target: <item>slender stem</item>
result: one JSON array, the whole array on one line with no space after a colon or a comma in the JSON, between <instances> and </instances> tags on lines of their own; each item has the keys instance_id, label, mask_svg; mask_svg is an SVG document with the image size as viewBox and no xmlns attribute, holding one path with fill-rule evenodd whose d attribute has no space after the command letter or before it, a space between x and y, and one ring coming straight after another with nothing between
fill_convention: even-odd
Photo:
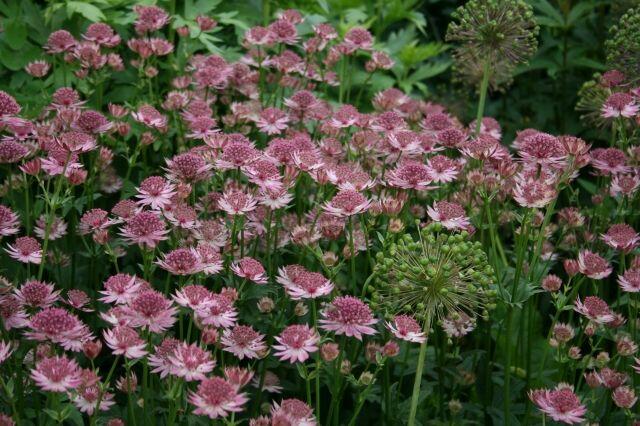
<instances>
[{"instance_id":1,"label":"slender stem","mask_svg":"<svg viewBox=\"0 0 640 426\"><path fill-rule=\"evenodd\" d=\"M480 97L478 105L476 120L476 127L474 133L474 137L478 137L480 133L485 106L490 74L490 63L487 59L484 64L483 71L483 78L481 82L480 91Z\"/></svg>"},{"instance_id":2,"label":"slender stem","mask_svg":"<svg viewBox=\"0 0 640 426\"><path fill-rule=\"evenodd\" d=\"M410 411L408 422L408 426L414 426L416 418L418 404L419 400L422 377L425 362L427 345L427 339L420 345L420 350L416 370L411 400ZM425 321L423 330L427 337L431 326L431 318L429 315Z\"/></svg>"}]
</instances>

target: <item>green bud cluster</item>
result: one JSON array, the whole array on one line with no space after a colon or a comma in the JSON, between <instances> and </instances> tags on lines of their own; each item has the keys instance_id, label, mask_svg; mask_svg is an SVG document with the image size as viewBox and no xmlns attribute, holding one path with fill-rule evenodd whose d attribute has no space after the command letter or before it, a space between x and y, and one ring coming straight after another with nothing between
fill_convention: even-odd
<instances>
[{"instance_id":1,"label":"green bud cluster","mask_svg":"<svg viewBox=\"0 0 640 426\"><path fill-rule=\"evenodd\" d=\"M616 69L624 73L626 77L635 81L640 77L640 7L629 10L621 17L617 25L612 26L610 30L610 37L605 43L605 47L607 55L607 62L610 68Z\"/></svg>"},{"instance_id":2,"label":"green bud cluster","mask_svg":"<svg viewBox=\"0 0 640 426\"><path fill-rule=\"evenodd\" d=\"M446 40L459 44L453 54L455 62L454 69L458 75L458 80L474 85L478 85L482 78L485 61L489 61L491 71L490 86L494 89L509 85L512 80L511 76L516 65L527 61L537 50L537 37L539 30L535 20L532 7L523 0L471 0L452 14L453 20L447 29Z\"/></svg>"},{"instance_id":3,"label":"green bud cluster","mask_svg":"<svg viewBox=\"0 0 640 426\"><path fill-rule=\"evenodd\" d=\"M415 240L410 234L403 235L384 252L378 253L376 257L376 279L369 289L372 307L384 313L388 318L401 313L409 314L422 321L443 318L448 313L463 312L470 316L481 315L488 315L487 309L493 306L495 274L480 243L470 241L468 232L446 233L440 223L432 223L420 230L419 239Z\"/></svg>"}]
</instances>

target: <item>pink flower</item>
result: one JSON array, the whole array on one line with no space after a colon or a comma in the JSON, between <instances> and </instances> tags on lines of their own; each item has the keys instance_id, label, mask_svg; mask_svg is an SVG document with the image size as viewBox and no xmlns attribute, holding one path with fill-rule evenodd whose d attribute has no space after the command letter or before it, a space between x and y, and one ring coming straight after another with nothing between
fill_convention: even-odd
<instances>
[{"instance_id":1,"label":"pink flower","mask_svg":"<svg viewBox=\"0 0 640 426\"><path fill-rule=\"evenodd\" d=\"M612 398L614 402L618 407L626 409L630 409L634 406L638 399L634 391L631 387L627 386L618 386L612 393Z\"/></svg>"},{"instance_id":2,"label":"pink flower","mask_svg":"<svg viewBox=\"0 0 640 426\"><path fill-rule=\"evenodd\" d=\"M358 298L351 296L341 296L335 298L322 313L323 318L319 321L322 329L335 332L338 335L344 335L362 340L362 335L371 335L376 333L376 329L369 327L377 322L368 306Z\"/></svg>"},{"instance_id":3,"label":"pink flower","mask_svg":"<svg viewBox=\"0 0 640 426\"><path fill-rule=\"evenodd\" d=\"M244 257L231 265L231 270L238 276L250 280L257 284L266 284L268 281L264 268L260 262L250 257Z\"/></svg>"},{"instance_id":4,"label":"pink flower","mask_svg":"<svg viewBox=\"0 0 640 426\"><path fill-rule=\"evenodd\" d=\"M215 361L211 358L211 353L202 349L195 343L190 345L184 342L178 345L168 357L168 360L171 365L171 374L183 378L186 382L205 380L206 374L212 371L216 365Z\"/></svg>"},{"instance_id":5,"label":"pink flower","mask_svg":"<svg viewBox=\"0 0 640 426\"><path fill-rule=\"evenodd\" d=\"M476 323L473 319L463 312L454 312L448 314L442 321L442 327L445 333L449 337L461 338L474 330Z\"/></svg>"},{"instance_id":6,"label":"pink flower","mask_svg":"<svg viewBox=\"0 0 640 426\"><path fill-rule=\"evenodd\" d=\"M588 318L590 320L600 324L604 324L609 323L615 320L615 317L605 301L596 296L587 296L582 303L579 297L576 299L574 310Z\"/></svg>"},{"instance_id":7,"label":"pink flower","mask_svg":"<svg viewBox=\"0 0 640 426\"><path fill-rule=\"evenodd\" d=\"M371 201L359 192L352 190L341 190L332 199L332 200L324 204L324 209L327 213L337 217L348 217L365 212L371 206Z\"/></svg>"},{"instance_id":8,"label":"pink flower","mask_svg":"<svg viewBox=\"0 0 640 426\"><path fill-rule=\"evenodd\" d=\"M413 189L419 191L431 189L436 187L431 185L433 178L428 167L421 162L410 160L405 160L398 167L388 172L387 179L389 185L395 187L406 189Z\"/></svg>"},{"instance_id":9,"label":"pink flower","mask_svg":"<svg viewBox=\"0 0 640 426\"><path fill-rule=\"evenodd\" d=\"M49 241L57 240L67 234L67 224L61 217L54 216L51 221L49 225L49 232L48 237ZM34 228L34 232L38 238L45 239L46 233L47 223L47 219L45 215L41 215L36 221L36 225Z\"/></svg>"},{"instance_id":10,"label":"pink flower","mask_svg":"<svg viewBox=\"0 0 640 426\"><path fill-rule=\"evenodd\" d=\"M142 34L159 30L168 24L170 17L162 8L155 6L151 6L135 5L133 11L137 14L137 18L135 22L135 28L137 33Z\"/></svg>"},{"instance_id":11,"label":"pink flower","mask_svg":"<svg viewBox=\"0 0 640 426\"><path fill-rule=\"evenodd\" d=\"M181 181L189 183L203 180L208 178L212 167L211 164L207 164L200 154L188 152L187 153L179 154L166 161L168 168L168 179Z\"/></svg>"},{"instance_id":12,"label":"pink flower","mask_svg":"<svg viewBox=\"0 0 640 426\"><path fill-rule=\"evenodd\" d=\"M173 297L174 301L181 306L195 310L207 308L210 299L211 293L208 289L201 285L195 285L188 285L179 290L176 290L176 294Z\"/></svg>"},{"instance_id":13,"label":"pink flower","mask_svg":"<svg viewBox=\"0 0 640 426\"><path fill-rule=\"evenodd\" d=\"M278 166L270 159L259 159L249 164L242 167L242 172L250 179L248 180L262 188L267 188L276 190L282 188L283 185L282 180Z\"/></svg>"},{"instance_id":14,"label":"pink flower","mask_svg":"<svg viewBox=\"0 0 640 426\"><path fill-rule=\"evenodd\" d=\"M150 248L154 248L159 242L167 239L166 235L169 231L162 220L157 213L148 211L143 211L136 214L125 223L120 233L127 241Z\"/></svg>"},{"instance_id":15,"label":"pink flower","mask_svg":"<svg viewBox=\"0 0 640 426\"><path fill-rule=\"evenodd\" d=\"M430 158L427 162L427 170L431 179L435 183L444 183L451 182L456 179L459 171L458 167L455 161L442 155L437 155Z\"/></svg>"},{"instance_id":16,"label":"pink flower","mask_svg":"<svg viewBox=\"0 0 640 426\"><path fill-rule=\"evenodd\" d=\"M313 299L330 294L334 287L330 280L326 278L320 273L307 271L303 266L294 264L279 269L276 281L280 284L284 286L286 292L293 300L308 299Z\"/></svg>"},{"instance_id":17,"label":"pink flower","mask_svg":"<svg viewBox=\"0 0 640 426\"><path fill-rule=\"evenodd\" d=\"M14 292L17 300L24 306L41 308L42 309L47 308L54 304L60 297L60 290L56 291L53 284L50 284L35 280L25 282L18 290L17 288Z\"/></svg>"},{"instance_id":18,"label":"pink flower","mask_svg":"<svg viewBox=\"0 0 640 426\"><path fill-rule=\"evenodd\" d=\"M91 416L98 407L99 402L99 411L106 411L116 403L113 401L114 395L108 392L102 392L98 384L82 386L80 387L72 398L73 403L79 410L81 412Z\"/></svg>"},{"instance_id":19,"label":"pink flower","mask_svg":"<svg viewBox=\"0 0 640 426\"><path fill-rule=\"evenodd\" d=\"M11 342L7 342L0 340L0 365L6 361L9 358L16 348Z\"/></svg>"},{"instance_id":20,"label":"pink flower","mask_svg":"<svg viewBox=\"0 0 640 426\"><path fill-rule=\"evenodd\" d=\"M636 269L632 268L625 271L623 275L618 277L618 283L620 287L623 291L630 292L640 292L640 269Z\"/></svg>"},{"instance_id":21,"label":"pink flower","mask_svg":"<svg viewBox=\"0 0 640 426\"><path fill-rule=\"evenodd\" d=\"M369 31L363 28L359 27L354 27L347 32L344 37L344 44L348 49L349 53L359 49L362 50L370 50L373 45L373 37Z\"/></svg>"},{"instance_id":22,"label":"pink flower","mask_svg":"<svg viewBox=\"0 0 640 426\"><path fill-rule=\"evenodd\" d=\"M153 290L146 290L139 293L130 303L125 310L127 316L131 322L132 327L148 328L150 332L157 333L162 332L169 328L175 323L176 319L177 309L173 306L171 301L167 299L160 293Z\"/></svg>"},{"instance_id":23,"label":"pink flower","mask_svg":"<svg viewBox=\"0 0 640 426\"><path fill-rule=\"evenodd\" d=\"M603 118L612 118L623 117L630 118L636 115L640 109L640 106L636 105L635 99L631 94L620 92L610 95L603 105L601 110Z\"/></svg>"},{"instance_id":24,"label":"pink flower","mask_svg":"<svg viewBox=\"0 0 640 426\"><path fill-rule=\"evenodd\" d=\"M112 349L113 355L122 355L126 358L131 359L138 359L143 357L147 354L145 341L141 339L138 333L133 329L127 326L118 326L103 332L104 339L108 347Z\"/></svg>"},{"instance_id":25,"label":"pink flower","mask_svg":"<svg viewBox=\"0 0 640 426\"><path fill-rule=\"evenodd\" d=\"M247 385L251 380L254 376L254 372L252 370L240 367L234 366L224 368L224 375L228 382L235 386L239 389Z\"/></svg>"},{"instance_id":26,"label":"pink flower","mask_svg":"<svg viewBox=\"0 0 640 426\"><path fill-rule=\"evenodd\" d=\"M40 264L42 257L42 249L40 244L34 237L18 237L15 241L13 245L8 244L8 249L4 249L12 258L23 263L29 263Z\"/></svg>"},{"instance_id":27,"label":"pink flower","mask_svg":"<svg viewBox=\"0 0 640 426\"><path fill-rule=\"evenodd\" d=\"M137 121L149 127L161 129L167 126L167 117L161 114L157 109L150 105L146 104L140 106L136 112L132 112L132 117Z\"/></svg>"},{"instance_id":28,"label":"pink flower","mask_svg":"<svg viewBox=\"0 0 640 426\"><path fill-rule=\"evenodd\" d=\"M233 216L244 215L254 210L255 210L257 202L252 195L239 191L226 191L218 202L219 208L224 211Z\"/></svg>"},{"instance_id":29,"label":"pink flower","mask_svg":"<svg viewBox=\"0 0 640 426\"><path fill-rule=\"evenodd\" d=\"M3 141L0 141L0 164L4 164L15 163L19 161L25 157L29 152L28 148L24 145L20 143L13 140L7 140Z\"/></svg>"},{"instance_id":30,"label":"pink flower","mask_svg":"<svg viewBox=\"0 0 640 426\"><path fill-rule=\"evenodd\" d=\"M518 152L523 161L531 164L556 167L564 164L567 154L562 144L558 138L549 134L541 132L537 132L525 138L523 142L518 145Z\"/></svg>"},{"instance_id":31,"label":"pink flower","mask_svg":"<svg viewBox=\"0 0 640 426\"><path fill-rule=\"evenodd\" d=\"M588 250L581 250L578 256L578 264L580 272L590 278L598 280L608 277L612 273L612 268L607 260L606 260L599 255Z\"/></svg>"},{"instance_id":32,"label":"pink flower","mask_svg":"<svg viewBox=\"0 0 640 426\"><path fill-rule=\"evenodd\" d=\"M199 256L196 250L192 248L179 248L164 255L162 260L155 261L163 269L174 275L190 275L198 273L202 270L202 266L200 262Z\"/></svg>"},{"instance_id":33,"label":"pink flower","mask_svg":"<svg viewBox=\"0 0 640 426\"><path fill-rule=\"evenodd\" d=\"M205 242L200 242L196 248L196 252L204 274L209 275L215 274L221 271L223 267L223 261L217 247Z\"/></svg>"},{"instance_id":34,"label":"pink flower","mask_svg":"<svg viewBox=\"0 0 640 426\"><path fill-rule=\"evenodd\" d=\"M15 296L10 294L2 297L0 297L0 318L5 330L10 330L14 328L21 328L28 325L28 316L24 309L23 305L19 302Z\"/></svg>"},{"instance_id":35,"label":"pink flower","mask_svg":"<svg viewBox=\"0 0 640 426\"><path fill-rule=\"evenodd\" d=\"M640 240L640 235L630 226L626 224L614 224L608 229L606 233L601 235L602 240L608 245L613 248L627 253L637 247Z\"/></svg>"},{"instance_id":36,"label":"pink flower","mask_svg":"<svg viewBox=\"0 0 640 426\"><path fill-rule=\"evenodd\" d=\"M471 225L468 217L467 217L463 207L457 203L445 201L435 201L433 207L429 206L427 210L429 217L436 222L440 222L446 229L454 230L455 229L468 229Z\"/></svg>"},{"instance_id":37,"label":"pink flower","mask_svg":"<svg viewBox=\"0 0 640 426\"><path fill-rule=\"evenodd\" d=\"M54 54L66 52L70 51L75 46L77 42L73 36L69 32L65 30L59 30L53 32L49 35L48 40L44 47L44 48L47 53Z\"/></svg>"},{"instance_id":38,"label":"pink flower","mask_svg":"<svg viewBox=\"0 0 640 426\"><path fill-rule=\"evenodd\" d=\"M264 109L256 120L255 122L257 127L260 131L269 135L279 134L288 128L288 124L289 119L286 113L276 108L269 107Z\"/></svg>"},{"instance_id":39,"label":"pink flower","mask_svg":"<svg viewBox=\"0 0 640 426\"><path fill-rule=\"evenodd\" d=\"M19 215L10 208L0 204L0 236L7 236L12 235L18 232L20 227Z\"/></svg>"},{"instance_id":40,"label":"pink flower","mask_svg":"<svg viewBox=\"0 0 640 426\"><path fill-rule=\"evenodd\" d=\"M247 358L251 359L260 358L267 349L264 339L264 335L257 333L251 326L237 325L232 328L224 330L221 342L225 351L233 353L240 360Z\"/></svg>"},{"instance_id":41,"label":"pink flower","mask_svg":"<svg viewBox=\"0 0 640 426\"><path fill-rule=\"evenodd\" d=\"M36 368L31 370L31 377L39 388L45 391L54 392L66 392L77 388L82 383L79 367L75 360L70 359L65 356L45 358L36 363Z\"/></svg>"},{"instance_id":42,"label":"pink flower","mask_svg":"<svg viewBox=\"0 0 640 426\"><path fill-rule=\"evenodd\" d=\"M142 181L139 188L137 188L138 192L137 198L139 198L138 204L145 206L149 206L154 210L160 210L172 204L172 197L176 194L175 189L175 185L169 182L161 176L151 176Z\"/></svg>"},{"instance_id":43,"label":"pink flower","mask_svg":"<svg viewBox=\"0 0 640 426\"><path fill-rule=\"evenodd\" d=\"M83 343L93 338L93 337L88 327L78 319L78 317L61 308L47 308L37 313L29 320L28 325L31 330L24 335L29 339L40 341L51 341L52 343L59 344L65 349L77 352L81 351Z\"/></svg>"},{"instance_id":44,"label":"pink flower","mask_svg":"<svg viewBox=\"0 0 640 426\"><path fill-rule=\"evenodd\" d=\"M314 416L312 407L300 400L293 398L282 400L280 404L274 402L271 410L272 424L283 424L295 426L316 426L317 422Z\"/></svg>"},{"instance_id":45,"label":"pink flower","mask_svg":"<svg viewBox=\"0 0 640 426\"><path fill-rule=\"evenodd\" d=\"M274 338L279 343L272 347L277 351L273 354L283 361L288 361L292 363L299 362L305 362L309 357L309 353L315 352L319 349L317 345L320 339L316 330L310 328L306 325L296 325L289 326L282 331L280 335Z\"/></svg>"},{"instance_id":46,"label":"pink flower","mask_svg":"<svg viewBox=\"0 0 640 426\"><path fill-rule=\"evenodd\" d=\"M422 343L426 341L426 336L421 327L413 317L406 315L399 315L394 317L393 322L387 322L387 326L394 336L398 338L409 342Z\"/></svg>"},{"instance_id":47,"label":"pink flower","mask_svg":"<svg viewBox=\"0 0 640 426\"><path fill-rule=\"evenodd\" d=\"M108 212L101 209L96 208L88 211L83 214L80 220L79 230L82 235L85 235L89 233L108 228L114 222L108 219Z\"/></svg>"},{"instance_id":48,"label":"pink flower","mask_svg":"<svg viewBox=\"0 0 640 426\"><path fill-rule=\"evenodd\" d=\"M557 190L555 186L542 180L536 180L519 177L516 182L516 185L513 191L513 197L515 201L523 207L534 208L542 208L549 204L554 199L557 197Z\"/></svg>"},{"instance_id":49,"label":"pink flower","mask_svg":"<svg viewBox=\"0 0 640 426\"><path fill-rule=\"evenodd\" d=\"M604 175L624 173L630 172L631 168L626 164L627 158L623 151L616 148L597 148L590 151L591 161L591 165Z\"/></svg>"},{"instance_id":50,"label":"pink flower","mask_svg":"<svg viewBox=\"0 0 640 426\"><path fill-rule=\"evenodd\" d=\"M119 273L110 277L105 281L104 286L105 290L99 292L105 296L97 299L105 303L122 304L127 304L136 296L141 287L141 284L136 277L128 274Z\"/></svg>"},{"instance_id":51,"label":"pink flower","mask_svg":"<svg viewBox=\"0 0 640 426\"><path fill-rule=\"evenodd\" d=\"M160 374L160 378L164 378L172 372L173 366L169 359L173 354L176 348L180 345L180 341L174 338L168 337L163 340L159 346L155 346L154 353L148 356L148 362L150 366L155 368L151 372Z\"/></svg>"},{"instance_id":52,"label":"pink flower","mask_svg":"<svg viewBox=\"0 0 640 426\"><path fill-rule=\"evenodd\" d=\"M238 412L242 411L242 407L248 400L244 393L238 393L238 389L226 380L220 377L212 377L202 381L195 392L191 391L188 398L189 403L197 407L193 412L194 414L207 416L212 419L220 417L226 417L232 412Z\"/></svg>"},{"instance_id":53,"label":"pink flower","mask_svg":"<svg viewBox=\"0 0 640 426\"><path fill-rule=\"evenodd\" d=\"M237 321L238 314L233 304L233 301L223 294L213 293L209 295L206 303L201 304L196 309L196 318L204 325L226 328L232 327Z\"/></svg>"},{"instance_id":54,"label":"pink flower","mask_svg":"<svg viewBox=\"0 0 640 426\"><path fill-rule=\"evenodd\" d=\"M572 386L561 383L553 390L541 389L529 391L529 397L534 404L536 404L541 411L556 421L568 424L580 423L584 421L584 415L587 411L585 406L581 404L579 398L573 391Z\"/></svg>"}]
</instances>

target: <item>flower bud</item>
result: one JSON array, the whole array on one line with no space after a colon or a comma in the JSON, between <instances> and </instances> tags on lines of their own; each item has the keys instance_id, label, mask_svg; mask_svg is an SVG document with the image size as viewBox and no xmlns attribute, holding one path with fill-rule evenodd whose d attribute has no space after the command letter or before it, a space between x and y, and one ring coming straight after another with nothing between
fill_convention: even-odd
<instances>
[{"instance_id":1,"label":"flower bud","mask_svg":"<svg viewBox=\"0 0 640 426\"><path fill-rule=\"evenodd\" d=\"M322 359L326 362L330 362L334 360L338 357L340 350L338 343L325 343L320 347L320 352Z\"/></svg>"},{"instance_id":2,"label":"flower bud","mask_svg":"<svg viewBox=\"0 0 640 426\"><path fill-rule=\"evenodd\" d=\"M88 341L84 343L82 349L85 356L91 360L95 359L100 353L102 349L102 344L100 340L95 340L93 341Z\"/></svg>"}]
</instances>

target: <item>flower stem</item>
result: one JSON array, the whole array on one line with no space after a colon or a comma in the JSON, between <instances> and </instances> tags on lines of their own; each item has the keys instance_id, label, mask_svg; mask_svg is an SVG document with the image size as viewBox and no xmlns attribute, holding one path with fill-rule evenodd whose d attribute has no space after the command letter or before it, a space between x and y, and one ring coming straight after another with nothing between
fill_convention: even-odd
<instances>
[{"instance_id":1,"label":"flower stem","mask_svg":"<svg viewBox=\"0 0 640 426\"><path fill-rule=\"evenodd\" d=\"M487 59L484 64L483 71L483 77L481 82L480 91L480 95L477 112L476 121L476 127L474 133L474 137L478 137L480 133L481 128L482 120L484 113L485 106L490 74L490 63Z\"/></svg>"},{"instance_id":2,"label":"flower stem","mask_svg":"<svg viewBox=\"0 0 640 426\"><path fill-rule=\"evenodd\" d=\"M422 377L423 370L425 362L427 345L428 340L426 339L420 346L420 350L417 364L411 400L410 411L408 423L408 426L414 426L416 417L418 404L419 400ZM428 337L429 330L431 326L431 317L429 313L425 321L423 330Z\"/></svg>"}]
</instances>

